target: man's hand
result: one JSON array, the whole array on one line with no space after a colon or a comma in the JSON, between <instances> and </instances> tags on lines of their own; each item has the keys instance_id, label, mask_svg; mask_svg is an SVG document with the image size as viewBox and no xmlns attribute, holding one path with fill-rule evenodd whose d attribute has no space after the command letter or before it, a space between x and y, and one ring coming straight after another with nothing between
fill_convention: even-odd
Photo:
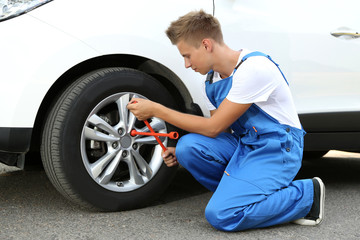
<instances>
[{"instance_id":1,"label":"man's hand","mask_svg":"<svg viewBox=\"0 0 360 240\"><path fill-rule=\"evenodd\" d=\"M177 148L173 147L169 147L168 146L167 151L165 151L162 155L163 159L165 163L168 167L172 167L178 165L177 159L175 153L175 149Z\"/></svg>"},{"instance_id":2,"label":"man's hand","mask_svg":"<svg viewBox=\"0 0 360 240\"><path fill-rule=\"evenodd\" d=\"M152 101L140 98L133 98L126 107L134 114L137 119L141 121L146 120L154 116L154 108L156 107L157 103L153 102Z\"/></svg>"}]
</instances>

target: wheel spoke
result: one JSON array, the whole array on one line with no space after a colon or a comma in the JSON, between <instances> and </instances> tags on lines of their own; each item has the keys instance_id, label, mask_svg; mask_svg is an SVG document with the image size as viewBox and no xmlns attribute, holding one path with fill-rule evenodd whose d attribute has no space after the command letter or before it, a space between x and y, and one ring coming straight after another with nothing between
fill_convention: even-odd
<instances>
[{"instance_id":1,"label":"wheel spoke","mask_svg":"<svg viewBox=\"0 0 360 240\"><path fill-rule=\"evenodd\" d=\"M118 109L118 110L120 121L122 121L125 127L128 125L128 114L129 110L127 108L127 104L129 103L130 99L130 94L126 94L122 96L116 101L116 102Z\"/></svg>"},{"instance_id":2,"label":"wheel spoke","mask_svg":"<svg viewBox=\"0 0 360 240\"><path fill-rule=\"evenodd\" d=\"M130 177L130 181L137 185L144 184L144 181L140 173L139 172L137 167L134 161L134 159L132 155L130 154L129 156L128 165Z\"/></svg>"},{"instance_id":3,"label":"wheel spoke","mask_svg":"<svg viewBox=\"0 0 360 240\"><path fill-rule=\"evenodd\" d=\"M127 127L127 133L130 133L133 128L134 130L134 127L136 119L135 115L130 112L129 121Z\"/></svg>"},{"instance_id":4,"label":"wheel spoke","mask_svg":"<svg viewBox=\"0 0 360 240\"><path fill-rule=\"evenodd\" d=\"M93 140L106 142L111 141L117 141L120 139L117 137L111 136L103 133L94 129L90 128L86 126L85 129L85 135L86 139L88 139Z\"/></svg>"},{"instance_id":5,"label":"wheel spoke","mask_svg":"<svg viewBox=\"0 0 360 240\"><path fill-rule=\"evenodd\" d=\"M161 121L161 120L157 118L153 118L151 123L150 124L152 128L153 128L155 132L157 132L161 130L166 130L166 126L164 121Z\"/></svg>"},{"instance_id":6,"label":"wheel spoke","mask_svg":"<svg viewBox=\"0 0 360 240\"><path fill-rule=\"evenodd\" d=\"M151 144L153 145L158 144L158 143L155 138L154 136L148 136L144 137L139 137L135 139L136 144L137 143L146 144ZM163 139L163 137L159 137L162 142L163 142L164 137Z\"/></svg>"},{"instance_id":7,"label":"wheel spoke","mask_svg":"<svg viewBox=\"0 0 360 240\"><path fill-rule=\"evenodd\" d=\"M131 151L134 157L136 162L139 167L140 172L149 179L152 177L152 170L149 166L147 162L145 160L137 151L133 150Z\"/></svg>"},{"instance_id":8,"label":"wheel spoke","mask_svg":"<svg viewBox=\"0 0 360 240\"><path fill-rule=\"evenodd\" d=\"M166 126L164 122L157 118L153 118L150 123L149 123L151 127L152 127L155 132L158 132L162 130L166 130ZM150 131L147 126L142 127L144 128L139 129L140 132L150 132Z\"/></svg>"},{"instance_id":9,"label":"wheel spoke","mask_svg":"<svg viewBox=\"0 0 360 240\"><path fill-rule=\"evenodd\" d=\"M109 124L104 120L97 115L95 114L91 116L88 121L93 125L94 125L102 130L111 134L114 136L119 137L119 135L117 131Z\"/></svg>"},{"instance_id":10,"label":"wheel spoke","mask_svg":"<svg viewBox=\"0 0 360 240\"><path fill-rule=\"evenodd\" d=\"M130 133L133 128L134 130L135 121L136 123L136 118L134 114L129 111L128 114L129 112L129 121L127 126L127 128L128 126L127 133ZM135 94L131 97L134 98L139 98L139 96ZM129 97L130 99L130 96Z\"/></svg>"},{"instance_id":11,"label":"wheel spoke","mask_svg":"<svg viewBox=\"0 0 360 240\"><path fill-rule=\"evenodd\" d=\"M103 184L108 184L111 179L113 176L121 160L122 152L124 151L119 151L115 157L111 162L103 173L99 180L100 183Z\"/></svg>"},{"instance_id":12,"label":"wheel spoke","mask_svg":"<svg viewBox=\"0 0 360 240\"><path fill-rule=\"evenodd\" d=\"M118 152L119 151L115 151L113 152L107 153L102 157L94 163L90 164L90 168L92 175L94 179L98 177L106 167L108 164L114 157Z\"/></svg>"}]
</instances>

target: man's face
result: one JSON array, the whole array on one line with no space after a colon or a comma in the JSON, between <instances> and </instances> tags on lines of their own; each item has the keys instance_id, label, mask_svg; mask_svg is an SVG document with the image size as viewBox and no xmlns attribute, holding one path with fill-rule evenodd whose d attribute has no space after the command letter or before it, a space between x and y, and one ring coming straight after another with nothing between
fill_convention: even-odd
<instances>
[{"instance_id":1,"label":"man's face","mask_svg":"<svg viewBox=\"0 0 360 240\"><path fill-rule=\"evenodd\" d=\"M180 53L184 58L185 63L185 67L187 68L191 67L194 71L204 75L208 73L211 69L211 67L209 63L210 58L209 53L203 45L202 43L198 49L194 46L182 40L178 42L177 47Z\"/></svg>"}]
</instances>

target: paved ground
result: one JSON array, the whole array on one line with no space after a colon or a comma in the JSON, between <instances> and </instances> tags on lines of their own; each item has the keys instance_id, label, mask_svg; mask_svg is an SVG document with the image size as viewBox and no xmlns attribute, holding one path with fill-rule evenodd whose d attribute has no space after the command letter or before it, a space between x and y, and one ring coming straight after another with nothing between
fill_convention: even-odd
<instances>
[{"instance_id":1,"label":"paved ground","mask_svg":"<svg viewBox=\"0 0 360 240\"><path fill-rule=\"evenodd\" d=\"M168 190L150 207L131 211L110 213L98 212L89 212L71 204L60 195L52 186L41 167L36 166L22 172L15 168L10 168L0 164L0 239L204 239L208 240L219 239L360 239L359 227L360 221L360 154L348 153L332 151L323 158L304 162L304 165L297 178L303 178L319 176L323 179L327 187L326 204L326 219L320 227L305 227L289 224L268 228L235 233L226 233L215 230L206 221L204 217L204 209L211 194L196 182L184 169L180 169L174 181Z\"/></svg>"}]
</instances>

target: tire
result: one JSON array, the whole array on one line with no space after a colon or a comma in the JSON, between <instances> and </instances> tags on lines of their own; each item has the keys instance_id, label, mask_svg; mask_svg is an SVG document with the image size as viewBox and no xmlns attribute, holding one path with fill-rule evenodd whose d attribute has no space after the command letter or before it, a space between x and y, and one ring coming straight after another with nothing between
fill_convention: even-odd
<instances>
[{"instance_id":1,"label":"tire","mask_svg":"<svg viewBox=\"0 0 360 240\"><path fill-rule=\"evenodd\" d=\"M170 183L177 167L169 168L163 163L161 156L162 149L153 137L130 136L131 128L140 131L149 131L143 122L139 121L126 109L126 105L133 96L147 98L173 108L175 104L169 92L154 78L140 71L124 68L107 68L92 72L78 79L63 92L54 105L49 113L42 133L41 154L44 167L49 179L60 193L72 201L82 206L111 211L126 210L145 206L162 193ZM175 130L160 119L153 118L148 120L155 131L164 132ZM162 138L163 144L167 145L167 139Z\"/></svg>"}]
</instances>

